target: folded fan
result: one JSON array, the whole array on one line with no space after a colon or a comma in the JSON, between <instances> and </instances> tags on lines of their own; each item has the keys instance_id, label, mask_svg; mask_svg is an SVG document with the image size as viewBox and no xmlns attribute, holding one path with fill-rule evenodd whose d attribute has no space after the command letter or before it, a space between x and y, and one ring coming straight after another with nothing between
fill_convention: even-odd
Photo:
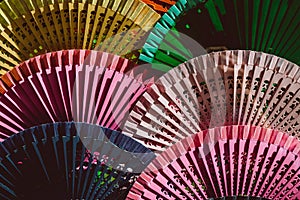
<instances>
[{"instance_id":1,"label":"folded fan","mask_svg":"<svg viewBox=\"0 0 300 200\"><path fill-rule=\"evenodd\" d=\"M31 57L52 51L56 51L64 49L93 49L101 44L101 50L120 55L125 55L131 50L140 39L154 24L161 16L144 3L138 0L122 1L94 1L90 0L70 1L61 0L57 1L50 0L50 1L25 0L19 1L11 0L13 1L2 1L0 4L0 28L1 26L0 58L1 74L23 61ZM122 33L122 37L116 37L114 42L103 42L113 36ZM127 33L128 29L136 29L136 31Z\"/></svg>"},{"instance_id":2,"label":"folded fan","mask_svg":"<svg viewBox=\"0 0 300 200\"><path fill-rule=\"evenodd\" d=\"M280 133L273 130L250 126L229 126L227 127L220 127L200 132L185 139L177 143L162 153L154 160L151 163L140 176L130 191L127 199L201 199L218 198L238 195L242 196L261 197L269 199L296 199L300 197L300 145L300 141L285 133ZM206 150L210 147L209 151Z\"/></svg>"},{"instance_id":3,"label":"folded fan","mask_svg":"<svg viewBox=\"0 0 300 200\"><path fill-rule=\"evenodd\" d=\"M136 100L146 89L149 81L142 82L142 78L143 74L126 73L134 64L127 60L104 52L68 50L50 53L40 56L34 58L21 64L1 78L0 115L0 138L4 139L12 134L39 124L62 121L75 121L99 124L107 128L118 129L123 122L126 116L128 111Z\"/></svg>"},{"instance_id":4,"label":"folded fan","mask_svg":"<svg viewBox=\"0 0 300 200\"><path fill-rule=\"evenodd\" d=\"M47 124L31 128L14 135L1 143L1 176L0 195L5 199L113 199L113 195L117 195L126 194L134 182L136 178L154 157L153 153L142 145L130 138L116 131L89 124L68 122L64 123Z\"/></svg>"},{"instance_id":5,"label":"folded fan","mask_svg":"<svg viewBox=\"0 0 300 200\"><path fill-rule=\"evenodd\" d=\"M300 28L299 24L300 20L299 14L300 2L297 0L285 0L273 2L272 0L261 1L257 0L209 0L205 1L193 0L188 1L178 1L157 23L154 29L149 36L143 49L140 59L144 61L156 63L167 63L172 67L201 54L198 52L190 52L192 46L184 44L181 35L169 33L175 30L180 33L184 33L195 40L209 52L222 50L245 49L260 51L277 55L287 59L299 65L300 63L299 57L300 45L299 40ZM185 6L184 2L187 2L194 6Z\"/></svg>"},{"instance_id":6,"label":"folded fan","mask_svg":"<svg viewBox=\"0 0 300 200\"><path fill-rule=\"evenodd\" d=\"M150 87L139 99L130 113L128 120L126 121L124 131L144 143L148 147L160 151L187 136L195 133L199 131L218 126L240 124L242 125L249 124L281 130L299 138L300 129L300 121L299 113L300 103L299 98L300 86L299 82L300 72L300 68L296 65L278 57L263 53L251 51L240 51L236 50L213 53L192 59L171 70L163 76Z\"/></svg>"}]
</instances>

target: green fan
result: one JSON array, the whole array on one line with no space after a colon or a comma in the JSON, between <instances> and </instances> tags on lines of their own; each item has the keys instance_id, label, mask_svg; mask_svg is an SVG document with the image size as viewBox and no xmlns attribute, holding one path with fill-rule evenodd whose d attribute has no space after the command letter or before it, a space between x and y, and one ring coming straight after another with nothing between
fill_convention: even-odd
<instances>
[{"instance_id":1,"label":"green fan","mask_svg":"<svg viewBox=\"0 0 300 200\"><path fill-rule=\"evenodd\" d=\"M149 36L141 54L140 60L153 63L163 63L173 67L203 53L198 51L192 45L184 44L186 41L180 33L184 33L191 38L196 41L209 52L230 49L247 49L261 51L279 56L287 59L297 64L300 64L299 54L300 50L300 11L300 0L208 0L204 2L196 0L186 2L182 1L177 2L160 20L156 25L155 28ZM170 68L161 69L166 71Z\"/></svg>"}]
</instances>

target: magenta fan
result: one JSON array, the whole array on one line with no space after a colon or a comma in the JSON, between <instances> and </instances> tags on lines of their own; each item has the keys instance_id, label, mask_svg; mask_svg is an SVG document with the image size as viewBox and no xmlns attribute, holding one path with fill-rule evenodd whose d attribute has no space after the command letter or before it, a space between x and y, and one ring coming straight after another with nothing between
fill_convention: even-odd
<instances>
[{"instance_id":1,"label":"magenta fan","mask_svg":"<svg viewBox=\"0 0 300 200\"><path fill-rule=\"evenodd\" d=\"M285 133L275 130L252 126L225 126L200 132L185 139L177 143L165 151L154 160L139 177L128 195L128 199L205 199L240 196L257 197L271 199L300 199L300 143L298 139Z\"/></svg>"},{"instance_id":2,"label":"magenta fan","mask_svg":"<svg viewBox=\"0 0 300 200\"><path fill-rule=\"evenodd\" d=\"M259 52L237 50L212 53L192 59L169 71L151 86L143 95L135 105L125 126L124 130L153 150L162 151L167 147L187 136L206 129L225 125L252 125L281 130L299 138L300 120L299 116L300 102L299 66L279 57Z\"/></svg>"},{"instance_id":3,"label":"magenta fan","mask_svg":"<svg viewBox=\"0 0 300 200\"><path fill-rule=\"evenodd\" d=\"M132 105L141 94L145 91L148 86L148 82L142 82L142 74L124 73L134 65L129 61L108 53L92 51L86 51L71 50L51 53L36 57L23 63L1 78L0 115L0 131L2 139L9 137L12 134L33 126L45 123L71 121L92 123L97 124L113 129L118 129L124 117Z\"/></svg>"}]
</instances>

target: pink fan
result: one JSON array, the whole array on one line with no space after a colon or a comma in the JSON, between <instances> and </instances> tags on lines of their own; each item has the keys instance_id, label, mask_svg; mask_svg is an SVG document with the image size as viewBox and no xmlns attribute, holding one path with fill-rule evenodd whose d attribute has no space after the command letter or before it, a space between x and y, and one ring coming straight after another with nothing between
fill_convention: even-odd
<instances>
[{"instance_id":1,"label":"pink fan","mask_svg":"<svg viewBox=\"0 0 300 200\"><path fill-rule=\"evenodd\" d=\"M161 151L184 138L199 131L219 126L230 125L252 125L281 130L295 136L299 137L300 129L300 78L299 66L275 56L258 52L237 50L212 53L192 59L169 71L151 86L143 95L135 105L125 126L124 130L153 150Z\"/></svg>"},{"instance_id":2,"label":"pink fan","mask_svg":"<svg viewBox=\"0 0 300 200\"><path fill-rule=\"evenodd\" d=\"M200 199L217 198L233 196L240 196L261 197L269 199L300 199L300 142L295 138L285 133L269 129L251 126L225 126L200 132L185 139L169 148L155 159L140 176L130 192L127 199Z\"/></svg>"},{"instance_id":3,"label":"pink fan","mask_svg":"<svg viewBox=\"0 0 300 200\"><path fill-rule=\"evenodd\" d=\"M126 70L131 69L134 65L129 61L114 55L102 52L77 50L70 50L51 53L36 57L25 62L1 78L0 115L0 139L6 138L12 134L33 126L50 122L67 121L72 121L92 123L97 124L113 129L118 129L124 117L132 105L141 94L146 90L149 81L142 82L142 74L133 75L134 73L125 74Z\"/></svg>"}]
</instances>

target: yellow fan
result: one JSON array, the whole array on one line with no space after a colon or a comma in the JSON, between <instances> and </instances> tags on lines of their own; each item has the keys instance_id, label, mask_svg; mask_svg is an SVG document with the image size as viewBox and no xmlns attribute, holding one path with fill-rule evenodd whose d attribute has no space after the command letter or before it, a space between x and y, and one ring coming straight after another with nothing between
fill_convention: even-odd
<instances>
[{"instance_id":1,"label":"yellow fan","mask_svg":"<svg viewBox=\"0 0 300 200\"><path fill-rule=\"evenodd\" d=\"M36 0L5 0L0 3L0 67L0 74L3 74L19 63L29 58L46 52L64 49L92 49L100 45L100 50L104 50L108 52L120 55L125 55L155 23L161 16L144 3L137 0L75 0ZM136 31L127 31L132 28ZM117 34L119 37L112 37ZM113 38L113 41L108 39Z\"/></svg>"}]
</instances>

